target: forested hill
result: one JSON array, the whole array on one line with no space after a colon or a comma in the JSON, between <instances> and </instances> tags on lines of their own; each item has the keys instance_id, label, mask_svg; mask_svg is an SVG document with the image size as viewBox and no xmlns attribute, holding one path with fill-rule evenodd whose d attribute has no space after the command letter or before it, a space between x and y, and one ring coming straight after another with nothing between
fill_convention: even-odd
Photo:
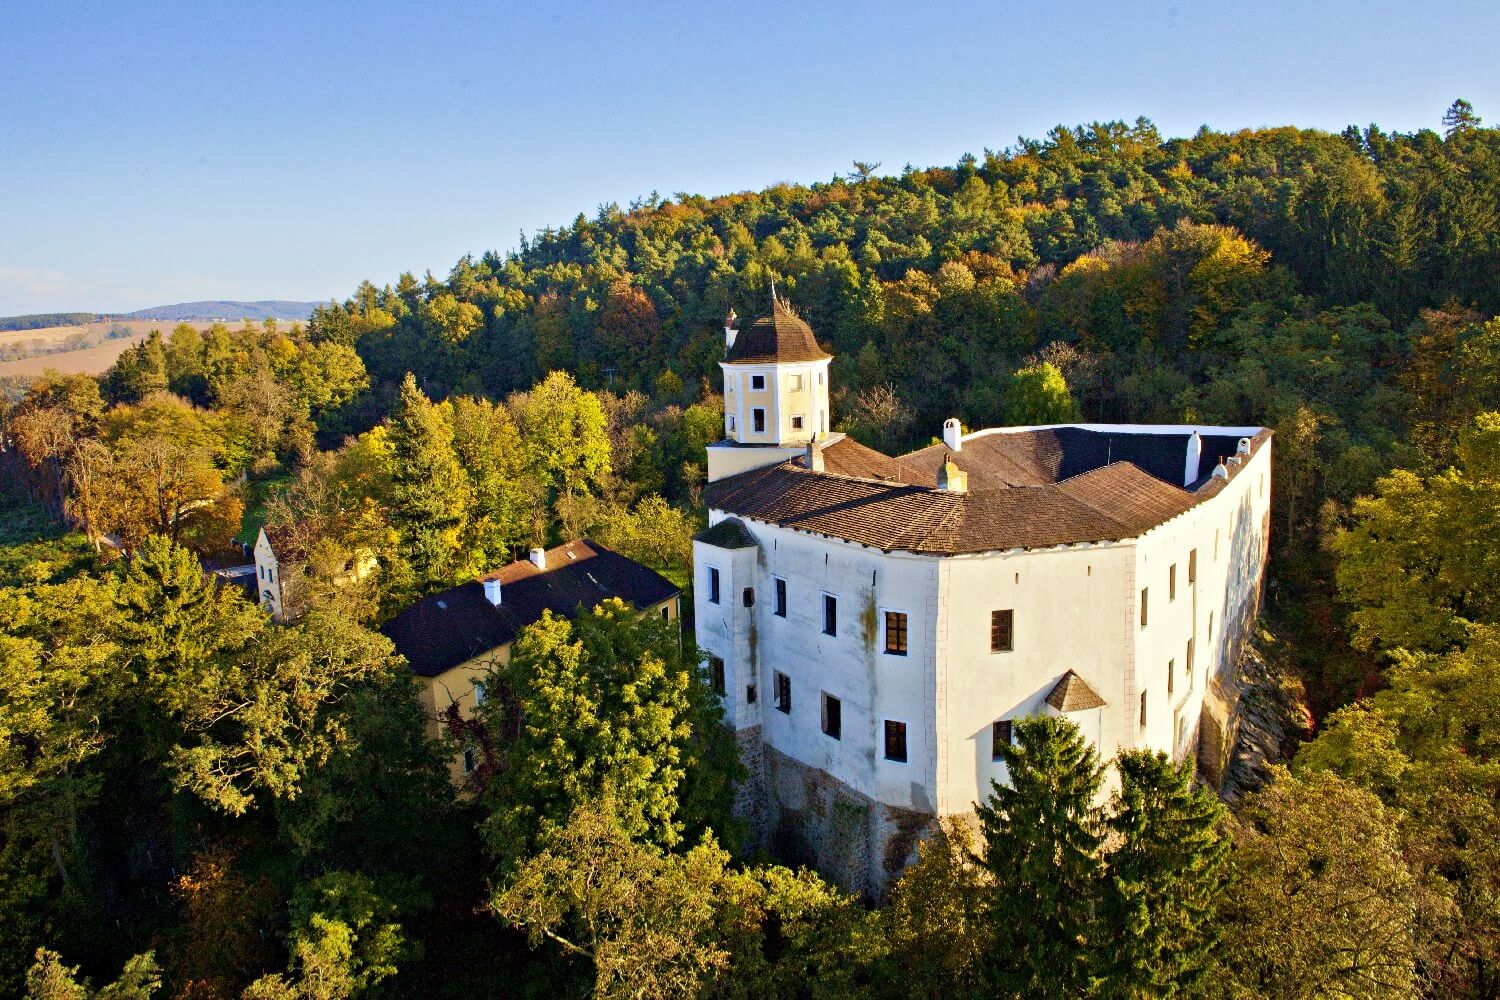
<instances>
[{"instance_id":1,"label":"forested hill","mask_svg":"<svg viewBox=\"0 0 1500 1000\"><path fill-rule=\"evenodd\" d=\"M1163 418L1196 406L1205 390L1256 353L1275 326L1294 319L1352 324L1379 344L1430 306L1500 311L1500 135L1460 107L1440 133L1391 134L1373 126L1336 135L1288 127L1165 140L1148 120L1056 129L1046 138L942 167L883 176L874 164L828 182L715 197L651 197L622 212L615 204L524 240L518 252L462 258L444 281L403 275L391 286L363 285L345 305L315 312L314 333L359 344L376 377L392 384L411 369L437 390L502 392L528 386L549 369L575 369L585 384L646 385L668 366L687 382L716 377L721 320L730 305L743 317L763 309L772 277L843 363L839 384L855 390L888 380L920 417L922 435L950 410L977 424L996 418L1008 372L1036 348L1059 340L1099 354L1103 364L1079 388L1090 416Z\"/></svg>"}]
</instances>

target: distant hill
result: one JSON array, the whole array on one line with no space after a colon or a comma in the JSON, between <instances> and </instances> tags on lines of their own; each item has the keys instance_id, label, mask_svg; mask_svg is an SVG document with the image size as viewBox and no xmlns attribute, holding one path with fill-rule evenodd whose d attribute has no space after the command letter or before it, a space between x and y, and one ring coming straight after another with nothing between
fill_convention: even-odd
<instances>
[{"instance_id":1,"label":"distant hill","mask_svg":"<svg viewBox=\"0 0 1500 1000\"><path fill-rule=\"evenodd\" d=\"M205 300L148 308L124 314L120 318L170 321L209 320L219 319L236 320L247 318L254 320L270 318L293 320L307 320L318 303L281 300L233 301Z\"/></svg>"},{"instance_id":2,"label":"distant hill","mask_svg":"<svg viewBox=\"0 0 1500 1000\"><path fill-rule=\"evenodd\" d=\"M0 331L20 331L56 327L80 326L106 320L154 320L167 322L227 320L236 321L243 319L260 320L268 318L303 321L307 320L318 303L283 300L238 301L220 300L205 300L154 307L125 313L94 313L80 312L32 314L0 318Z\"/></svg>"}]
</instances>

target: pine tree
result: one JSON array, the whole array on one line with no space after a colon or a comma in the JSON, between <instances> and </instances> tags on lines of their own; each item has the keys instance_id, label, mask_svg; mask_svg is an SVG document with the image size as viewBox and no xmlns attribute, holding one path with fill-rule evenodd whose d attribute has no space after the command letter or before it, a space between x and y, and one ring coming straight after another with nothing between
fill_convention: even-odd
<instances>
[{"instance_id":1,"label":"pine tree","mask_svg":"<svg viewBox=\"0 0 1500 1000\"><path fill-rule=\"evenodd\" d=\"M994 877L988 906L995 942L987 961L991 983L1000 993L1034 997L1075 997L1090 991L1100 930L1098 910L1104 875L1100 849L1106 827L1097 800L1104 776L1091 745L1071 722L1048 715L1016 722L1014 744L1002 748L1009 784L993 783L989 802L977 808L985 843L979 860Z\"/></svg>"},{"instance_id":2,"label":"pine tree","mask_svg":"<svg viewBox=\"0 0 1500 1000\"><path fill-rule=\"evenodd\" d=\"M469 486L453 447L453 431L444 414L418 389L414 376L408 373L403 383L397 406L390 420L390 436L393 452L393 503L392 520L401 537L403 553L410 562L415 583L420 587L449 580L458 567L460 543L471 504Z\"/></svg>"},{"instance_id":3,"label":"pine tree","mask_svg":"<svg viewBox=\"0 0 1500 1000\"><path fill-rule=\"evenodd\" d=\"M1147 998L1198 994L1197 982L1207 966L1215 939L1216 903L1224 884L1229 843L1221 828L1227 810L1208 792L1192 788L1190 763L1174 765L1164 753L1140 750L1123 752L1117 761L1121 782L1108 823L1114 844L1107 861L1108 884L1103 909L1110 936L1097 953L1103 974L1099 992L1106 997Z\"/></svg>"}]
</instances>

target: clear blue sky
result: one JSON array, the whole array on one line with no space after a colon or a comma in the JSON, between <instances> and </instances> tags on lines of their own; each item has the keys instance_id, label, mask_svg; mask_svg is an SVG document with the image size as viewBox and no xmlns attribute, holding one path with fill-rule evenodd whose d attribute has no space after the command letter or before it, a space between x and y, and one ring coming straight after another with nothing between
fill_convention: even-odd
<instances>
[{"instance_id":1,"label":"clear blue sky","mask_svg":"<svg viewBox=\"0 0 1500 1000\"><path fill-rule=\"evenodd\" d=\"M1407 131L1438 126L1442 110L1462 95L1490 120L1500 120L1500 71L1495 66L1500 4L1411 2L1073 3L779 3L731 4L551 3L512 7L489 3L61 3L10 1L0 19L0 315L51 310L123 310L197 298L343 299L363 277L384 284L405 270L445 273L462 253L515 247L517 235L653 191L716 194L787 180L817 181L848 170L852 159L931 166L1043 133L1054 124L1149 116L1167 135L1281 123L1336 130L1354 122Z\"/></svg>"}]
</instances>

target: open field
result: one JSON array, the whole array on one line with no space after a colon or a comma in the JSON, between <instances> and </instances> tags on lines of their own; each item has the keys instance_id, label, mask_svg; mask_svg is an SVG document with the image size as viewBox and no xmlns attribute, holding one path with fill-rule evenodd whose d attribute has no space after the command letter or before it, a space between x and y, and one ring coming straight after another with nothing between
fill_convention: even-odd
<instances>
[{"instance_id":1,"label":"open field","mask_svg":"<svg viewBox=\"0 0 1500 1000\"><path fill-rule=\"evenodd\" d=\"M100 338L112 331L128 330L130 335L104 341L96 345L75 350L35 356L0 362L0 377L32 377L49 368L65 373L100 374L107 370L127 347L142 342L152 330L161 330L165 336L178 324L159 320L113 320L74 326L47 327L32 330L0 332L0 349L34 341L42 345L60 344L76 333ZM206 330L215 324L205 321L196 321L188 324L200 330Z\"/></svg>"}]
</instances>

